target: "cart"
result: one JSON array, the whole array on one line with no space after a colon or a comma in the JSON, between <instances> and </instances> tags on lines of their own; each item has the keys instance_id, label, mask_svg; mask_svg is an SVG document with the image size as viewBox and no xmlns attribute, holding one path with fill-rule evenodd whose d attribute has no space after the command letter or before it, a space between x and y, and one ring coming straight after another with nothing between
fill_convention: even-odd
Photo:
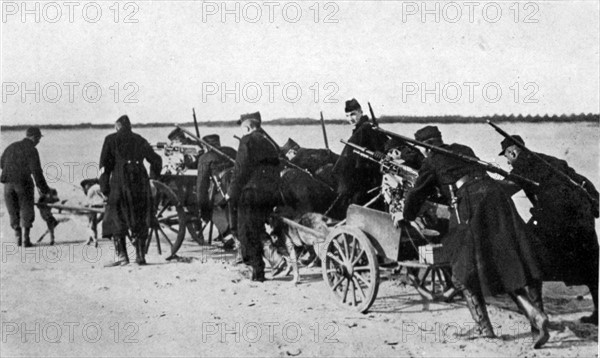
<instances>
[{"instance_id":1,"label":"cart","mask_svg":"<svg viewBox=\"0 0 600 358\"><path fill-rule=\"evenodd\" d=\"M161 239L169 245L167 260L177 259L177 254L189 232L192 239L200 245L212 245L212 240L220 237L229 229L229 214L225 208L213 207L212 217L211 221L203 223L199 216L198 204L196 197L196 183L197 177L195 171L189 174L164 174L157 180L151 180L154 208L152 212L154 213L150 219L149 232L146 244L146 254L152 242L155 242L159 255L163 254ZM212 201L219 202L217 184L213 184L210 189Z\"/></svg>"},{"instance_id":2,"label":"cart","mask_svg":"<svg viewBox=\"0 0 600 358\"><path fill-rule=\"evenodd\" d=\"M422 297L427 300L450 300L456 291L452 288L450 266L443 257L429 260L421 255L420 259L406 259L403 250L409 247L422 251L427 247L437 247L429 245L423 246L426 241L416 239L413 231L407 224L398 228L394 227L391 217L388 213L360 206L352 205L348 208L345 224L334 228L325 239L320 248L323 279L330 289L337 302L343 306L362 313L366 312L376 299L379 287L381 271L387 270L393 275L406 271L411 283Z\"/></svg>"}]
</instances>

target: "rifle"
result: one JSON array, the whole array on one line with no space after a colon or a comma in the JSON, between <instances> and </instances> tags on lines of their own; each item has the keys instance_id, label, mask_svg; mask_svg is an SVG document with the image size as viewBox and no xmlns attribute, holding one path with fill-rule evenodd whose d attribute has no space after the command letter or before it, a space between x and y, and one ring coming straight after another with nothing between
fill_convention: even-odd
<instances>
[{"instance_id":1,"label":"rifle","mask_svg":"<svg viewBox=\"0 0 600 358\"><path fill-rule=\"evenodd\" d=\"M378 123L373 110L371 105L369 101L368 104L368 105L371 116L371 118L375 127L378 127Z\"/></svg>"},{"instance_id":2,"label":"rifle","mask_svg":"<svg viewBox=\"0 0 600 358\"><path fill-rule=\"evenodd\" d=\"M196 132L196 136L199 137L200 137L200 134L199 129L195 112L195 110L193 107L193 118Z\"/></svg>"},{"instance_id":3,"label":"rifle","mask_svg":"<svg viewBox=\"0 0 600 358\"><path fill-rule=\"evenodd\" d=\"M324 141L326 149L329 149L328 140L325 125L323 114L322 110L320 113L320 117L321 123L324 139Z\"/></svg>"},{"instance_id":4,"label":"rifle","mask_svg":"<svg viewBox=\"0 0 600 358\"><path fill-rule=\"evenodd\" d=\"M584 188L585 182L579 183L573 179L567 174L560 170L556 168L536 153L530 150L521 142L515 139L497 125L489 120L486 122L491 125L497 132L506 138L510 140L518 147L546 166L553 172L558 175L572 185L573 185L582 191L595 207L599 206L597 200Z\"/></svg>"},{"instance_id":5,"label":"rifle","mask_svg":"<svg viewBox=\"0 0 600 358\"><path fill-rule=\"evenodd\" d=\"M295 164L290 161L286 158L280 155L279 156L279 160L281 160L284 164L284 165L298 170L308 175L313 179L317 181L328 188L329 190L334 191L334 189L326 183L320 179L314 176L310 171ZM234 134L234 138L238 140L241 140L241 138Z\"/></svg>"},{"instance_id":6,"label":"rifle","mask_svg":"<svg viewBox=\"0 0 600 358\"><path fill-rule=\"evenodd\" d=\"M235 159L232 158L214 146L210 144L202 139L194 135L189 131L185 129L178 125L175 126L178 128L191 137L191 138L204 145L222 157L226 159L235 164Z\"/></svg>"},{"instance_id":7,"label":"rifle","mask_svg":"<svg viewBox=\"0 0 600 358\"><path fill-rule=\"evenodd\" d=\"M388 155L382 160L378 160L375 156L375 152L369 150L353 143L342 140L339 140L344 144L352 147L357 154L365 158L381 165L386 172L390 172L400 176L404 178L410 178L413 182L418 176L418 172L415 170L405 165L399 164L395 162Z\"/></svg>"},{"instance_id":8,"label":"rifle","mask_svg":"<svg viewBox=\"0 0 600 358\"><path fill-rule=\"evenodd\" d=\"M423 147L432 151L452 157L463 161L469 163L477 165L483 168L487 171L499 174L505 177L511 177L535 186L539 186L539 183L518 175L509 173L500 168L495 166L492 164L470 156L464 154L458 153L413 139L383 129L379 127L374 127L374 130L378 131L389 136L395 137L408 143L411 143L418 146Z\"/></svg>"}]
</instances>

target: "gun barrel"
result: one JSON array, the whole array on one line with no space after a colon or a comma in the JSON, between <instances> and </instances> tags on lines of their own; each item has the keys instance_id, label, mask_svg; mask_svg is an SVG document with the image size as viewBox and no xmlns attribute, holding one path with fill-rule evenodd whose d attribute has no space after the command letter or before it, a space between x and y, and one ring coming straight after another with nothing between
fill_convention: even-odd
<instances>
[{"instance_id":1,"label":"gun barrel","mask_svg":"<svg viewBox=\"0 0 600 358\"><path fill-rule=\"evenodd\" d=\"M230 162L235 163L235 159L232 158L214 146L208 143L202 139L194 135L194 134L178 125L176 127L183 131L183 132L187 134L193 139L200 143L204 144L216 153L230 161Z\"/></svg>"},{"instance_id":2,"label":"gun barrel","mask_svg":"<svg viewBox=\"0 0 600 358\"><path fill-rule=\"evenodd\" d=\"M539 186L539 183L524 177L515 174L511 174L498 167L495 166L490 163L481 160L470 156L458 153L426 143L392 132L383 129L379 127L374 127L374 130L378 131L389 136L395 137L409 143L417 145L438 153L453 157L464 161L470 163L478 165L488 171L496 173L506 177L512 177L535 186Z\"/></svg>"}]
</instances>

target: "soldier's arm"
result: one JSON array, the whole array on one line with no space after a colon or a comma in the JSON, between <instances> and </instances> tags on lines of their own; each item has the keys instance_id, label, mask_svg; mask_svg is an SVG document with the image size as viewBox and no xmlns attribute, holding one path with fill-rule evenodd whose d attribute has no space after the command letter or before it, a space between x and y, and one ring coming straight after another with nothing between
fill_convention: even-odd
<instances>
[{"instance_id":1,"label":"soldier's arm","mask_svg":"<svg viewBox=\"0 0 600 358\"><path fill-rule=\"evenodd\" d=\"M235 203L243 187L247 181L248 176L251 163L250 162L249 150L248 145L248 136L242 138L240 142L236 157L235 167L230 187L227 194L231 200Z\"/></svg>"},{"instance_id":2,"label":"soldier's arm","mask_svg":"<svg viewBox=\"0 0 600 358\"><path fill-rule=\"evenodd\" d=\"M104 173L107 173L107 175L110 175L114 168L115 163L115 159L111 150L111 146L110 137L106 137L102 148L99 163L99 167L104 169Z\"/></svg>"},{"instance_id":3,"label":"soldier's arm","mask_svg":"<svg viewBox=\"0 0 600 358\"><path fill-rule=\"evenodd\" d=\"M198 163L197 192L197 197L200 209L200 212L202 219L207 220L209 219L210 204L208 199L209 195L210 173L211 175L210 161L204 160L201 157Z\"/></svg>"},{"instance_id":4,"label":"soldier's arm","mask_svg":"<svg viewBox=\"0 0 600 358\"><path fill-rule=\"evenodd\" d=\"M101 152L99 163L100 173L100 184L102 193L107 197L108 197L110 193L110 189L109 184L110 176L114 168L115 163L115 159L112 153L111 148L111 143L110 136L105 138Z\"/></svg>"},{"instance_id":5,"label":"soldier's arm","mask_svg":"<svg viewBox=\"0 0 600 358\"><path fill-rule=\"evenodd\" d=\"M421 207L428 197L434 194L437 183L437 178L433 166L427 161L425 161L420 171L416 182L414 188L409 191L406 196L404 211L404 218L409 221L415 220Z\"/></svg>"},{"instance_id":6,"label":"soldier's arm","mask_svg":"<svg viewBox=\"0 0 600 358\"><path fill-rule=\"evenodd\" d=\"M0 169L4 170L5 160L6 149L2 154L0 158Z\"/></svg>"},{"instance_id":7,"label":"soldier's arm","mask_svg":"<svg viewBox=\"0 0 600 358\"><path fill-rule=\"evenodd\" d=\"M47 194L50 190L45 179L41 165L38 150L34 148L28 154L27 156L29 169L33 175L36 185L42 194Z\"/></svg>"},{"instance_id":8,"label":"soldier's arm","mask_svg":"<svg viewBox=\"0 0 600 358\"><path fill-rule=\"evenodd\" d=\"M150 144L144 139L143 149L144 151L144 155L145 159L149 162L150 166L150 178L159 178L162 168L162 157L156 153Z\"/></svg>"}]
</instances>

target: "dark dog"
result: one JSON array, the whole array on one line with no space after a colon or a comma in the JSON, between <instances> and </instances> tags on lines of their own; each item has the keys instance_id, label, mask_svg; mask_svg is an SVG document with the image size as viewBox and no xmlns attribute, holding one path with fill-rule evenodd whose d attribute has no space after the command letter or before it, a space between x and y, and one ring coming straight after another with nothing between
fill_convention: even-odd
<instances>
[{"instance_id":1,"label":"dark dog","mask_svg":"<svg viewBox=\"0 0 600 358\"><path fill-rule=\"evenodd\" d=\"M306 248L310 255L310 257L308 261L314 263L319 260L319 254L332 225L336 223L333 220L319 213L305 213L295 220L288 219L280 215L274 213L269 220L270 234L275 241L281 240L285 245L289 255L290 266L293 271L293 283L296 284L300 282L298 263L298 254L296 249Z\"/></svg>"}]
</instances>

